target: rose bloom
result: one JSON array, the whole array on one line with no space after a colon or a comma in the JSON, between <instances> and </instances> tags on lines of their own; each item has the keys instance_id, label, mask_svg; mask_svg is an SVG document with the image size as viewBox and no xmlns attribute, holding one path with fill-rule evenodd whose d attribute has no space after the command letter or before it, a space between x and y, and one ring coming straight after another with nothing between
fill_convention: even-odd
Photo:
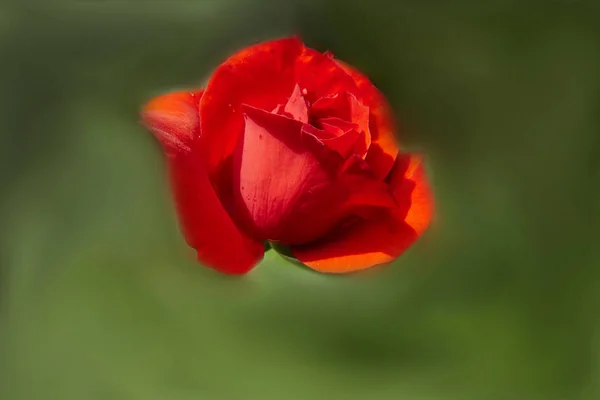
<instances>
[{"instance_id":1,"label":"rose bloom","mask_svg":"<svg viewBox=\"0 0 600 400\"><path fill-rule=\"evenodd\" d=\"M316 271L330 273L346 273L390 262L403 253L427 229L432 213L432 201L421 157L401 151L396 141L393 117L386 99L363 74L327 53L323 54L306 47L296 37L256 44L233 55L216 69L205 88L165 94L149 101L142 111L143 122L161 143L167 158L173 194L182 231L188 244L196 250L200 262L225 273L244 274L262 259L267 243Z\"/></svg>"}]
</instances>

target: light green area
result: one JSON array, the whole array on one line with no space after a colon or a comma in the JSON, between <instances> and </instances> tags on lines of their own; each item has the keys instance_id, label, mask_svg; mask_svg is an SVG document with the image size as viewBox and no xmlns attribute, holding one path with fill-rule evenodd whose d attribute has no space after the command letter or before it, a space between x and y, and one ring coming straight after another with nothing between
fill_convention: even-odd
<instances>
[{"instance_id":1,"label":"light green area","mask_svg":"<svg viewBox=\"0 0 600 400\"><path fill-rule=\"evenodd\" d=\"M268 399L547 400L600 399L600 95L600 9L592 2L453 2L333 1L217 0L212 1L94 2L43 1L0 4L0 296L0 400L166 399ZM400 138L412 148L427 150L438 208L436 225L391 267L348 277L325 277L284 261L273 250L256 270L244 278L225 277L197 265L181 239L170 202L159 147L138 124L138 108L151 95L203 81L218 62L236 49L256 40L300 32L309 45L332 52L368 73L393 103L404 126Z\"/></svg>"}]
</instances>

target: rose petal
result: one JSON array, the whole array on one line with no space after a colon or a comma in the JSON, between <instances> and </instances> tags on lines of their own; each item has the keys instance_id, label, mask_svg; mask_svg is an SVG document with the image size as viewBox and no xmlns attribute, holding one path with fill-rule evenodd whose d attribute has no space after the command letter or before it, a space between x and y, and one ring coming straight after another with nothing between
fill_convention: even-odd
<instances>
[{"instance_id":1,"label":"rose petal","mask_svg":"<svg viewBox=\"0 0 600 400\"><path fill-rule=\"evenodd\" d=\"M174 198L182 231L188 244L196 250L200 261L208 266L226 273L239 274L249 271L262 257L264 246L260 241L254 241L238 229L223 207L210 182L207 171L202 162L192 149L193 141L199 133L197 106L202 91L192 93L188 92L178 92L164 95L150 101L142 112L143 121L162 143L168 156L168 163Z\"/></svg>"},{"instance_id":2,"label":"rose petal","mask_svg":"<svg viewBox=\"0 0 600 400\"><path fill-rule=\"evenodd\" d=\"M358 125L359 130L364 131L370 141L369 124L369 108L358 101L355 96L347 92L342 92L332 96L320 98L311 107L310 113L312 118L319 119L330 118L335 117Z\"/></svg>"},{"instance_id":3,"label":"rose petal","mask_svg":"<svg viewBox=\"0 0 600 400\"><path fill-rule=\"evenodd\" d=\"M316 123L317 127L318 126L327 133L332 135L329 137L323 137L326 138L338 137L352 130L360 131L359 126L354 123L346 121L336 117L332 117L328 118L320 118Z\"/></svg>"},{"instance_id":4,"label":"rose petal","mask_svg":"<svg viewBox=\"0 0 600 400\"><path fill-rule=\"evenodd\" d=\"M398 208L398 204L390 186L387 182L380 181L376 179L371 168L363 159L356 155L352 155L344 163L340 171L340 175L339 180L344 182L344 187L352 189L347 198L345 205L350 207L357 206L365 206L363 205L391 208Z\"/></svg>"},{"instance_id":5,"label":"rose petal","mask_svg":"<svg viewBox=\"0 0 600 400\"><path fill-rule=\"evenodd\" d=\"M393 165L398 152L398 144L395 135L396 129L392 111L387 101L383 95L370 81L367 77L354 68L336 59L337 64L343 69L352 77L363 96L363 103L370 108L370 121L369 125L371 137L371 145L366 158L374 170L379 179L383 179L388 175Z\"/></svg>"},{"instance_id":6,"label":"rose petal","mask_svg":"<svg viewBox=\"0 0 600 400\"><path fill-rule=\"evenodd\" d=\"M246 121L244 131L237 150L234 154L234 187L239 188L238 207L241 217L251 225L253 230L265 240L278 241L288 244L301 243L313 240L328 231L338 221L331 213L321 214L325 207L331 207L334 200L331 191L332 173L326 169L326 163L321 163L311 147L319 144L309 144L310 137L302 134L302 122L246 106L244 113Z\"/></svg>"},{"instance_id":7,"label":"rose petal","mask_svg":"<svg viewBox=\"0 0 600 400\"><path fill-rule=\"evenodd\" d=\"M295 78L303 92L304 96L311 104L323 97L334 95L337 93L346 92L351 93L360 100L362 99L362 94L353 79L331 58L326 55L312 49L304 47L303 51L297 60L295 67Z\"/></svg>"},{"instance_id":8,"label":"rose petal","mask_svg":"<svg viewBox=\"0 0 600 400\"><path fill-rule=\"evenodd\" d=\"M340 136L334 138L322 140L325 145L334 150L344 158L346 158L352 154L357 153L364 153L364 136L364 132L359 132L355 130L351 130L346 132Z\"/></svg>"},{"instance_id":9,"label":"rose petal","mask_svg":"<svg viewBox=\"0 0 600 400\"><path fill-rule=\"evenodd\" d=\"M363 158L367 155L368 147L370 145L369 140L366 136L367 134L363 131L357 131L356 128L344 130L344 135L349 134L357 136L352 144L351 149L346 152L346 154L355 155L361 158ZM325 131L330 132L338 131L339 137L339 130L341 130L340 126L343 126L343 124L338 124L337 118L329 118L325 119L321 119L320 123ZM348 157L347 155L343 157Z\"/></svg>"},{"instance_id":10,"label":"rose petal","mask_svg":"<svg viewBox=\"0 0 600 400\"><path fill-rule=\"evenodd\" d=\"M235 54L218 67L210 79L199 107L202 132L201 144L202 157L207 161L207 167L211 170L233 151L244 126L244 118L241 109L243 103L261 109L272 110L279 104L284 104L296 84L294 77L294 65L303 48L302 42L297 37L266 42L249 47Z\"/></svg>"},{"instance_id":11,"label":"rose petal","mask_svg":"<svg viewBox=\"0 0 600 400\"><path fill-rule=\"evenodd\" d=\"M360 221L342 231L331 235L318 242L303 246L293 246L291 250L293 254L300 262L317 271L328 273L346 273L356 271L391 262L404 252L417 238L416 232L401 220L396 218L393 213L388 212L383 214L379 214L378 218Z\"/></svg>"},{"instance_id":12,"label":"rose petal","mask_svg":"<svg viewBox=\"0 0 600 400\"><path fill-rule=\"evenodd\" d=\"M298 85L296 85L285 106L283 112L288 114L291 118L304 123L307 123L309 119L308 108L305 100Z\"/></svg>"},{"instance_id":13,"label":"rose petal","mask_svg":"<svg viewBox=\"0 0 600 400\"><path fill-rule=\"evenodd\" d=\"M364 132L359 132L353 129L352 128L345 132L333 125L323 124L323 131L311 125L305 124L302 128L303 132L314 137L330 149L336 152L344 159L345 159L355 152L360 153L364 146Z\"/></svg>"},{"instance_id":14,"label":"rose petal","mask_svg":"<svg viewBox=\"0 0 600 400\"><path fill-rule=\"evenodd\" d=\"M192 143L199 131L199 126L197 106L202 96L203 90L199 90L194 92L186 91L181 91L165 94L152 99L145 105L141 113L143 123L154 135L159 140L166 152L190 151Z\"/></svg>"},{"instance_id":15,"label":"rose petal","mask_svg":"<svg viewBox=\"0 0 600 400\"><path fill-rule=\"evenodd\" d=\"M415 154L402 154L397 160L389 179L391 188L398 203L405 206L406 211L405 222L413 228L419 235L423 233L429 225L432 218L434 207L433 198L423 164L423 159L421 155Z\"/></svg>"},{"instance_id":16,"label":"rose petal","mask_svg":"<svg viewBox=\"0 0 600 400\"><path fill-rule=\"evenodd\" d=\"M402 254L425 230L430 223L433 211L433 204L421 157L417 155L404 155L398 159L390 178L390 186L397 203L397 208L387 208L376 217L360 221L342 231L331 234L318 242L303 246L294 246L291 250L295 257L307 266L320 272L343 273L355 271L390 262Z\"/></svg>"},{"instance_id":17,"label":"rose petal","mask_svg":"<svg viewBox=\"0 0 600 400\"><path fill-rule=\"evenodd\" d=\"M197 251L198 260L208 266L228 274L242 274L248 272L263 258L264 246L262 242L252 239L238 228L224 208L212 187L206 170L201 160L192 153L171 158L169 162L171 181L175 201L181 227L188 244Z\"/></svg>"}]
</instances>

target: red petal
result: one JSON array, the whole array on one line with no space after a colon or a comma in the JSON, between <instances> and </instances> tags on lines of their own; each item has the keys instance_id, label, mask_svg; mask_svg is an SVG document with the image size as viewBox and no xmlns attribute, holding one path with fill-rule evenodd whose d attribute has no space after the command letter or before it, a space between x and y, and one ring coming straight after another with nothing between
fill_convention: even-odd
<instances>
[{"instance_id":1,"label":"red petal","mask_svg":"<svg viewBox=\"0 0 600 400\"><path fill-rule=\"evenodd\" d=\"M317 140L328 148L336 152L342 159L346 159L354 153L365 153L360 149L364 149L364 132L359 132L353 129L351 124L349 130L344 132L341 129L329 124L322 124L324 129L322 130L306 123L302 128L303 133L313 136Z\"/></svg>"},{"instance_id":2,"label":"red petal","mask_svg":"<svg viewBox=\"0 0 600 400\"><path fill-rule=\"evenodd\" d=\"M433 198L423 165L423 160L421 155L405 155L399 156L395 166L390 177L390 185L396 199L399 204L403 205L406 210L405 221L410 226L420 235L427 229L432 218L434 207Z\"/></svg>"},{"instance_id":3,"label":"red petal","mask_svg":"<svg viewBox=\"0 0 600 400\"><path fill-rule=\"evenodd\" d=\"M311 268L321 272L336 273L343 273L355 271L390 262L402 254L425 230L431 221L433 210L433 201L420 156L405 155L399 158L390 178L390 187L398 204L397 208L388 208L376 218L361 221L343 231L334 234L316 243L310 245L293 247L292 252L299 260Z\"/></svg>"},{"instance_id":4,"label":"red petal","mask_svg":"<svg viewBox=\"0 0 600 400\"><path fill-rule=\"evenodd\" d=\"M311 117L317 119L336 117L341 119L358 125L359 129L367 133L370 140L369 127L369 108L358 101L355 96L347 92L342 92L333 96L320 98L311 107Z\"/></svg>"},{"instance_id":5,"label":"red petal","mask_svg":"<svg viewBox=\"0 0 600 400\"><path fill-rule=\"evenodd\" d=\"M214 190L201 160L193 154L175 156L169 160L172 187L181 227L188 244L197 251L198 259L204 264L227 274L243 274L252 269L262 258L264 251L264 245L259 241L253 240L242 232L235 224L225 210Z\"/></svg>"},{"instance_id":6,"label":"red petal","mask_svg":"<svg viewBox=\"0 0 600 400\"><path fill-rule=\"evenodd\" d=\"M321 98L333 95L343 92L347 92L352 94L361 100L362 96L361 92L352 78L331 58L312 49L305 47L298 59L295 67L296 71L295 77L306 98L312 103Z\"/></svg>"},{"instance_id":7,"label":"red petal","mask_svg":"<svg viewBox=\"0 0 600 400\"><path fill-rule=\"evenodd\" d=\"M349 194L345 205L351 207L364 205L391 208L397 208L398 204L388 183L382 181L376 180L372 170L366 162L356 154L346 160L340 171L340 180L346 184L343 186L354 189Z\"/></svg>"},{"instance_id":8,"label":"red petal","mask_svg":"<svg viewBox=\"0 0 600 400\"><path fill-rule=\"evenodd\" d=\"M199 134L197 107L202 91L193 93L187 92L177 92L161 96L149 102L142 112L143 121L162 143L168 156L171 183L181 228L188 244L197 251L199 260L206 265L226 273L237 274L248 272L262 257L264 250L262 242L252 240L239 230L223 207L210 182L207 171L196 153L192 142Z\"/></svg>"},{"instance_id":9,"label":"red petal","mask_svg":"<svg viewBox=\"0 0 600 400\"><path fill-rule=\"evenodd\" d=\"M351 148L346 151L344 157L348 157L349 154L354 154L361 158L366 156L370 142L369 133L362 130L358 130L358 124L348 123L344 124L343 121L338 118L322 118L318 121L326 132L337 133L338 139L341 136L339 132L343 130L343 135L351 134L355 138L351 145ZM352 128L348 128L349 125L353 126ZM349 138L344 140L349 141Z\"/></svg>"},{"instance_id":10,"label":"red petal","mask_svg":"<svg viewBox=\"0 0 600 400\"><path fill-rule=\"evenodd\" d=\"M351 130L339 136L334 138L328 139L322 139L322 141L325 145L334 150L344 158L346 158L351 155L356 148L364 148L364 143L361 143L360 146L356 144L360 139L364 141L364 132L359 132L355 130Z\"/></svg>"},{"instance_id":11,"label":"red petal","mask_svg":"<svg viewBox=\"0 0 600 400\"><path fill-rule=\"evenodd\" d=\"M192 142L198 134L199 130L198 112L197 107L204 90L199 90L195 92L183 91L170 93L156 97L148 102L142 111L142 120L144 124L155 136L161 143L166 152L190 151Z\"/></svg>"},{"instance_id":12,"label":"red petal","mask_svg":"<svg viewBox=\"0 0 600 400\"><path fill-rule=\"evenodd\" d=\"M382 179L386 177L390 171L393 165L398 152L398 145L395 136L395 124L392 111L387 101L383 95L370 81L367 77L354 68L336 59L337 64L347 72L352 77L363 96L363 103L370 108L370 123L371 145L366 159L373 168L378 178Z\"/></svg>"},{"instance_id":13,"label":"red petal","mask_svg":"<svg viewBox=\"0 0 600 400\"><path fill-rule=\"evenodd\" d=\"M329 118L322 118L316 121L316 125L320 126L325 132L331 134L331 136L322 138L329 138L338 137L351 130L359 130L357 124L343 120L334 116Z\"/></svg>"},{"instance_id":14,"label":"red petal","mask_svg":"<svg viewBox=\"0 0 600 400\"><path fill-rule=\"evenodd\" d=\"M312 147L320 145L307 143L312 139L307 135L302 134L302 123L286 117L247 107L244 112L246 120L245 129L237 150L234 154L234 187L239 190L238 209L241 215L263 239L278 241L288 244L311 241L327 232L338 220L331 212L323 214L324 208L331 208L337 194L331 191L332 174L326 169L326 165L318 159Z\"/></svg>"},{"instance_id":15,"label":"red petal","mask_svg":"<svg viewBox=\"0 0 600 400\"><path fill-rule=\"evenodd\" d=\"M303 48L303 44L296 38L289 38L262 43L247 48L233 55L216 69L208 84L200 105L202 155L211 171L223 159L233 151L244 126L244 120L241 109L242 104L272 111L279 104L284 103L296 84L294 77L294 65Z\"/></svg>"},{"instance_id":16,"label":"red petal","mask_svg":"<svg viewBox=\"0 0 600 400\"><path fill-rule=\"evenodd\" d=\"M296 85L285 106L283 112L288 114L291 118L304 123L307 123L309 118L308 113L308 108L305 100L298 85Z\"/></svg>"},{"instance_id":17,"label":"red petal","mask_svg":"<svg viewBox=\"0 0 600 400\"><path fill-rule=\"evenodd\" d=\"M365 157L371 144L371 137L369 127L369 108L360 103L355 96L347 92L342 92L333 96L321 98L314 103L311 108L311 117L317 119L317 123L324 125L333 123L335 126L335 120L341 120L349 122L357 126L361 142L356 142L354 149L356 153L362 157Z\"/></svg>"},{"instance_id":18,"label":"red petal","mask_svg":"<svg viewBox=\"0 0 600 400\"><path fill-rule=\"evenodd\" d=\"M378 265L391 262L404 252L417 238L416 232L401 220L397 219L391 212L387 212L374 219L361 221L341 232L333 234L321 241L310 245L292 247L292 252L297 259L309 267L320 272L333 273L346 273L368 268Z\"/></svg>"}]
</instances>

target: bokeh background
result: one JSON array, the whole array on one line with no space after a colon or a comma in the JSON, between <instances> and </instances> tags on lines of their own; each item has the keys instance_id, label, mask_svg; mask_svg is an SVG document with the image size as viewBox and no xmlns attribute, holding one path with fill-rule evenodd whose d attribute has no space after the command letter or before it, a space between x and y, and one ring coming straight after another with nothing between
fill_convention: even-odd
<instances>
[{"instance_id":1,"label":"bokeh background","mask_svg":"<svg viewBox=\"0 0 600 400\"><path fill-rule=\"evenodd\" d=\"M170 399L428 399L600 399L600 9L595 1L487 1L429 2L378 0L46 1L2 1L0 7L0 396L3 400ZM197 265L178 232L159 147L138 123L138 108L151 96L171 89L199 85L228 54L255 41L298 33L311 47L333 51L338 57L364 70L388 97L403 124L399 137L408 147L426 151L438 206L435 225L414 247L390 267L348 277L322 276L288 263L271 252L256 270L244 278L225 277Z\"/></svg>"}]
</instances>

